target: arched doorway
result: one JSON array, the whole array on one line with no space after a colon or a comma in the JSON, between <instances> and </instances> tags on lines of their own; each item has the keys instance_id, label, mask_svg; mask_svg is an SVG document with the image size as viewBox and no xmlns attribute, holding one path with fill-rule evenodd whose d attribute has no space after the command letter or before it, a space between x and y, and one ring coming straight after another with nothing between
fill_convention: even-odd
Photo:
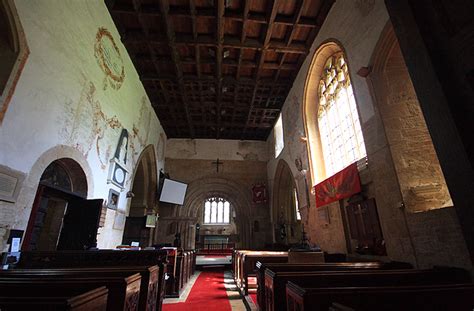
<instances>
[{"instance_id":1,"label":"arched doorway","mask_svg":"<svg viewBox=\"0 0 474 311\"><path fill-rule=\"evenodd\" d=\"M23 245L23 250L41 250L45 251L58 250L78 250L90 248L95 246L98 226L103 200L86 200L87 190L87 178L80 165L70 158L62 158L52 162L42 173L28 224Z\"/></svg>"},{"instance_id":2,"label":"arched doorway","mask_svg":"<svg viewBox=\"0 0 474 311\"><path fill-rule=\"evenodd\" d=\"M131 198L129 213L126 219L122 244L129 245L133 242L138 242L141 247L150 246L153 242L154 230L155 222L147 223L147 215L150 220L158 214L156 203L156 192L158 187L157 182L157 171L154 148L151 144L143 151L138 163L133 180L132 191L126 196Z\"/></svg>"},{"instance_id":3,"label":"arched doorway","mask_svg":"<svg viewBox=\"0 0 474 311\"><path fill-rule=\"evenodd\" d=\"M272 215L274 231L274 239L276 244L285 244L285 245L297 243L301 241L301 235L302 231L301 218L299 211L299 205L296 185L291 171L288 165L284 160L280 160L277 167L274 184L273 195Z\"/></svg>"}]
</instances>

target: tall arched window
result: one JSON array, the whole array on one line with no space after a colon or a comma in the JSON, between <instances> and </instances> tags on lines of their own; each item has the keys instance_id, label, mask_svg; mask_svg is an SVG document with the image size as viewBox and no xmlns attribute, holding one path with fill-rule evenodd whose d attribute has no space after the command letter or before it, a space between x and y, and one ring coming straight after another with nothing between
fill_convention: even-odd
<instances>
[{"instance_id":1,"label":"tall arched window","mask_svg":"<svg viewBox=\"0 0 474 311\"><path fill-rule=\"evenodd\" d=\"M320 77L318 91L319 106L317 112L317 118L326 172L326 176L330 176L341 170L348 165L366 156L366 152L356 105L348 71L348 67L342 52L337 52L328 58L324 66Z\"/></svg>"},{"instance_id":2,"label":"tall arched window","mask_svg":"<svg viewBox=\"0 0 474 311\"><path fill-rule=\"evenodd\" d=\"M204 224L230 224L230 203L223 198L215 197L211 197L206 200L204 206Z\"/></svg>"}]
</instances>

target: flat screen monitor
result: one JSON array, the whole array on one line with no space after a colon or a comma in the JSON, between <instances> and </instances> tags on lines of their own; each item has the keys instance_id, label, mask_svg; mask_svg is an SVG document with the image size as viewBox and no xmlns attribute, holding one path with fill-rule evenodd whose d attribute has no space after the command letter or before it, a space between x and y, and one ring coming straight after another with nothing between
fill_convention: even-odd
<instances>
[{"instance_id":1,"label":"flat screen monitor","mask_svg":"<svg viewBox=\"0 0 474 311\"><path fill-rule=\"evenodd\" d=\"M187 188L187 184L165 178L164 181L160 197L160 201L163 202L181 205L183 204L186 193Z\"/></svg>"}]
</instances>

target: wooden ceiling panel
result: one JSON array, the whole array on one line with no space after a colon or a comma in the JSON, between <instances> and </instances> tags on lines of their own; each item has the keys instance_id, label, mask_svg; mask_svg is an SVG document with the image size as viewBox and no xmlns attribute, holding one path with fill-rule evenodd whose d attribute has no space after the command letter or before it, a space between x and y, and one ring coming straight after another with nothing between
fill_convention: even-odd
<instances>
[{"instance_id":1,"label":"wooden ceiling panel","mask_svg":"<svg viewBox=\"0 0 474 311\"><path fill-rule=\"evenodd\" d=\"M214 138L266 140L278 116L294 80L334 0L106 0L107 6L140 77L150 100L169 138Z\"/></svg>"}]
</instances>

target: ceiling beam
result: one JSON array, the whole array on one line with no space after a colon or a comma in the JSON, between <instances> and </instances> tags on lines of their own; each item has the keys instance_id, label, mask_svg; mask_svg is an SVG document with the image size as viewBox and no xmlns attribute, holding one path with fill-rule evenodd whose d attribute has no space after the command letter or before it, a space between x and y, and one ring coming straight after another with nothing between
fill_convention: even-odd
<instances>
[{"instance_id":1,"label":"ceiling beam","mask_svg":"<svg viewBox=\"0 0 474 311\"><path fill-rule=\"evenodd\" d=\"M113 14L128 14L132 15L137 13L145 15L161 17L161 12L151 5L143 6L141 11L137 12L129 6L123 5L116 5L111 9L108 10ZM245 19L254 23L266 24L267 20L264 13L254 12L249 12ZM298 22L297 26L301 27L312 28L318 27L314 17L306 16L302 16ZM211 8L200 8L196 10L196 17L214 19L215 17L214 10ZM176 16L189 17L189 10L185 7L170 7L169 16ZM284 15L277 15L274 21L275 24L292 26L294 24L291 17ZM233 20L243 22L244 18L241 13L242 12L229 10L225 13L224 17L229 20Z\"/></svg>"},{"instance_id":2,"label":"ceiling beam","mask_svg":"<svg viewBox=\"0 0 474 311\"><path fill-rule=\"evenodd\" d=\"M173 61L174 66L180 92L184 107L186 118L187 120L191 138L195 138L195 135L192 118L191 118L188 105L188 101L183 83L183 75L180 64L180 58L176 47L175 40L175 35L171 20L168 14L169 10L169 0L159 0L160 8L161 12L169 47Z\"/></svg>"},{"instance_id":3,"label":"ceiling beam","mask_svg":"<svg viewBox=\"0 0 474 311\"><path fill-rule=\"evenodd\" d=\"M225 36L222 46L224 48L251 49L261 51L264 49L277 52L285 53L308 54L310 49L303 43L293 43L288 46L284 40L270 40L266 46L257 39L247 39L242 44L241 38L233 36ZM175 35L174 43L178 45L198 46L219 47L215 39L212 35L200 35L196 39L191 35L179 34ZM124 37L124 43L142 43L148 39L151 44L164 45L168 43L168 41L160 35L156 34L154 35L150 34L149 38L146 38L140 31L127 31Z\"/></svg>"},{"instance_id":4,"label":"ceiling beam","mask_svg":"<svg viewBox=\"0 0 474 311\"><path fill-rule=\"evenodd\" d=\"M254 80L257 81L262 70L262 67L265 60L265 48L269 46L269 44L271 37L275 19L278 11L279 0L274 0L270 11L267 17L267 21L265 33L263 40L263 49L260 53L258 59L258 65L256 70L254 74ZM249 109L246 122L245 127L242 133L242 138L246 133L254 105L256 94L258 87L256 82L252 95L252 98Z\"/></svg>"},{"instance_id":5,"label":"ceiling beam","mask_svg":"<svg viewBox=\"0 0 474 311\"><path fill-rule=\"evenodd\" d=\"M222 90L222 68L224 48L223 49L224 37L224 17L225 9L224 0L217 0L217 9L216 13L217 17L216 22L216 42L217 46L216 55L216 80L217 88L217 122L216 139L219 139L221 126L221 112Z\"/></svg>"}]
</instances>

